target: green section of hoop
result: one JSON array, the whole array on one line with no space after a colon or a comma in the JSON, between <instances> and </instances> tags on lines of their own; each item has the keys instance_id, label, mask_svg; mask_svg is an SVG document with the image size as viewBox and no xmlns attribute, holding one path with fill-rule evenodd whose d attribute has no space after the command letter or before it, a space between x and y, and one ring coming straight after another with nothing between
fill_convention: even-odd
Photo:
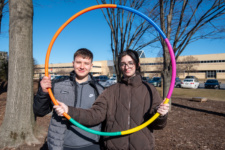
<instances>
[{"instance_id":1,"label":"green section of hoop","mask_svg":"<svg viewBox=\"0 0 225 150\"><path fill-rule=\"evenodd\" d=\"M121 132L103 132L90 129L82 125L76 121L72 118L71 117L69 121L71 122L71 123L84 130L91 133L103 136L117 136L121 135Z\"/></svg>"}]
</instances>

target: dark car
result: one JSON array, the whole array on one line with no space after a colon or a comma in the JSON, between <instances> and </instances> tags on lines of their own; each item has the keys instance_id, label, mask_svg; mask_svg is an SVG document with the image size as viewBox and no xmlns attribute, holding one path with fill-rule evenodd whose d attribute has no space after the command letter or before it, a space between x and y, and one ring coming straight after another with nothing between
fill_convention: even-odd
<instances>
[{"instance_id":1,"label":"dark car","mask_svg":"<svg viewBox=\"0 0 225 150\"><path fill-rule=\"evenodd\" d=\"M142 77L142 81L148 82L149 78L148 80L148 77Z\"/></svg>"},{"instance_id":2,"label":"dark car","mask_svg":"<svg viewBox=\"0 0 225 150\"><path fill-rule=\"evenodd\" d=\"M217 81L219 80L213 79L208 79L205 83L205 88L213 88L220 89L220 82Z\"/></svg>"},{"instance_id":3,"label":"dark car","mask_svg":"<svg viewBox=\"0 0 225 150\"><path fill-rule=\"evenodd\" d=\"M109 79L108 76L104 75L100 75L102 76L95 76L94 78L97 82L101 82L99 81L104 82L105 82Z\"/></svg>"},{"instance_id":4,"label":"dark car","mask_svg":"<svg viewBox=\"0 0 225 150\"><path fill-rule=\"evenodd\" d=\"M175 82L175 86L176 88L180 88L181 86L181 81L178 76L177 78L176 76Z\"/></svg>"},{"instance_id":5,"label":"dark car","mask_svg":"<svg viewBox=\"0 0 225 150\"><path fill-rule=\"evenodd\" d=\"M161 87L161 77L153 77L152 79L147 82L150 83L154 85L154 86Z\"/></svg>"},{"instance_id":6,"label":"dark car","mask_svg":"<svg viewBox=\"0 0 225 150\"><path fill-rule=\"evenodd\" d=\"M63 79L61 80L66 79L67 79L71 76L67 76L64 75L60 76L55 76L54 80L55 78L55 80L58 79Z\"/></svg>"}]
</instances>

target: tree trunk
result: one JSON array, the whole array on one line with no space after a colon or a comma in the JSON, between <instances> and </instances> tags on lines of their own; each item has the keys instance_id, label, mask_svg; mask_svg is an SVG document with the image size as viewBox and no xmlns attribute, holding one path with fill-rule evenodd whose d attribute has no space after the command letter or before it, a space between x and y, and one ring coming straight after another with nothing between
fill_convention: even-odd
<instances>
[{"instance_id":1,"label":"tree trunk","mask_svg":"<svg viewBox=\"0 0 225 150\"><path fill-rule=\"evenodd\" d=\"M171 60L169 52L167 47L165 43L165 42L163 43L164 55L163 53L164 57L163 55L164 61L164 66L162 74L163 80L163 98L166 98L170 87L171 82L172 72ZM172 99L170 97L169 105L170 103L170 111L171 109L171 103Z\"/></svg>"},{"instance_id":2,"label":"tree trunk","mask_svg":"<svg viewBox=\"0 0 225 150\"><path fill-rule=\"evenodd\" d=\"M164 71L163 78L163 99L168 98L165 96L167 96L170 86L172 74L171 76L172 72L172 70L166 70L168 71ZM169 111L171 111L172 97L171 95L171 97L169 103L170 104Z\"/></svg>"},{"instance_id":3,"label":"tree trunk","mask_svg":"<svg viewBox=\"0 0 225 150\"><path fill-rule=\"evenodd\" d=\"M16 147L25 142L29 144L38 142L33 133L33 129L35 124L33 110L32 111L33 95L33 55L32 50L33 46L32 42L33 42L32 34L33 28L33 7L32 0L9 0L9 13L10 17L9 30L9 68L7 100L5 115L2 125L0 129L0 147Z\"/></svg>"}]
</instances>

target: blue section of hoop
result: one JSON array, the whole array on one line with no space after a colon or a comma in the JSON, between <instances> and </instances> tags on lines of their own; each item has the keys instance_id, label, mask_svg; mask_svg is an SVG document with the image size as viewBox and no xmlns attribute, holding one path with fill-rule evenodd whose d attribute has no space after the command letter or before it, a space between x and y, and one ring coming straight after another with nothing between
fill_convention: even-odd
<instances>
[{"instance_id":1,"label":"blue section of hoop","mask_svg":"<svg viewBox=\"0 0 225 150\"><path fill-rule=\"evenodd\" d=\"M149 17L142 13L132 8L124 6L118 5L117 4L117 8L123 9L134 13L138 15L148 21L160 34L163 38L165 40L167 38L163 32L158 26L159 25L154 24L156 23L152 21Z\"/></svg>"}]
</instances>

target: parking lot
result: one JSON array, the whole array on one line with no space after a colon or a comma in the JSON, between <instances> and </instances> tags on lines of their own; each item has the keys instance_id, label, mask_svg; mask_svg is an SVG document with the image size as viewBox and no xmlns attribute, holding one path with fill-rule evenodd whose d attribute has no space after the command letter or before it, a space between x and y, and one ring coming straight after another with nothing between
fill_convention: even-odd
<instances>
[{"instance_id":1,"label":"parking lot","mask_svg":"<svg viewBox=\"0 0 225 150\"><path fill-rule=\"evenodd\" d=\"M204 89L205 88L204 81L199 81L199 85L198 89ZM220 88L220 89L225 90L225 81L223 81L222 83L221 81ZM106 82L108 81L101 81L99 82L102 86L107 87L111 85L106 86ZM117 82L115 80L115 82L113 84ZM182 81L182 80L181 79L181 81ZM220 81L219 80L219 82L220 82Z\"/></svg>"}]
</instances>

